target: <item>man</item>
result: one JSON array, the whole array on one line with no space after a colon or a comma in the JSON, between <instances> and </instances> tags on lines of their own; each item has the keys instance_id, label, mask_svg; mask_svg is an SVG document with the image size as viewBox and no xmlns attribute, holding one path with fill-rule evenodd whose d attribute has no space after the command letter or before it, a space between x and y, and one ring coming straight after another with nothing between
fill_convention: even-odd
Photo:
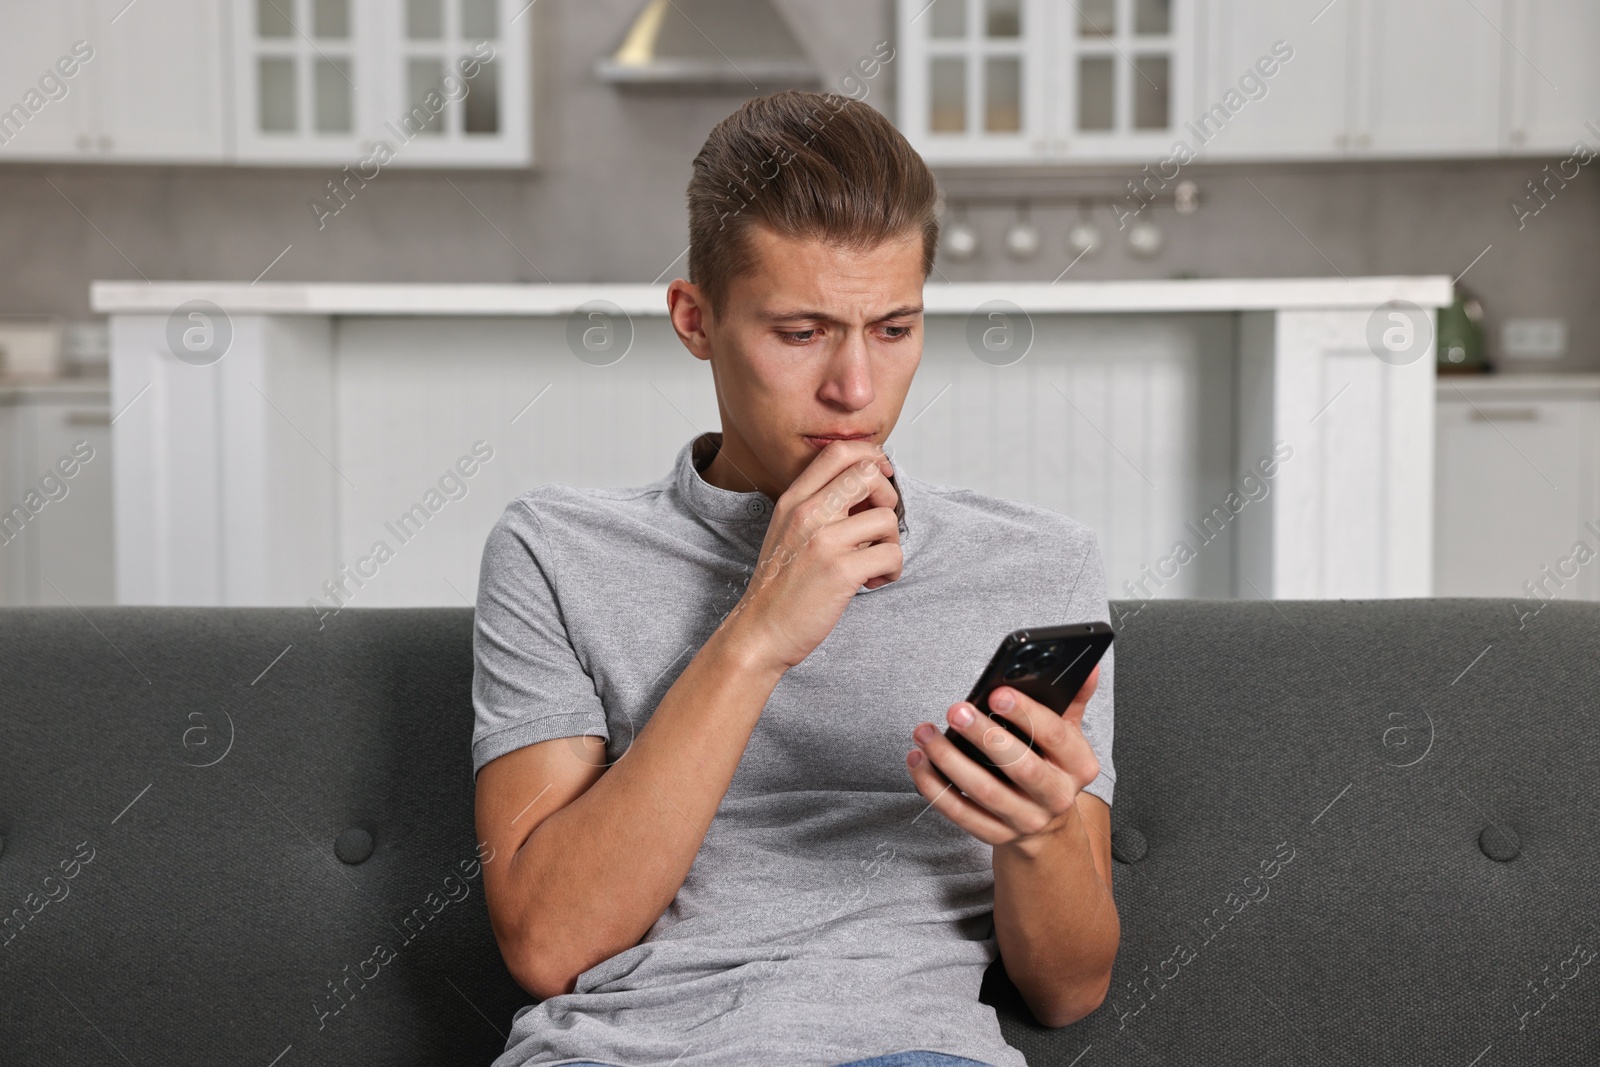
<instances>
[{"instance_id":1,"label":"man","mask_svg":"<svg viewBox=\"0 0 1600 1067\"><path fill-rule=\"evenodd\" d=\"M1110 889L1109 810L1113 790L1111 654L1063 717L1020 695L1009 715L1036 739L1034 752L961 699L1011 629L1108 618L1100 550L1089 528L1045 508L918 480L885 454L922 351L922 290L937 248L936 184L923 162L881 113L855 100L791 91L751 100L711 131L689 183L690 275L667 290L672 323L684 346L711 365L723 430L686 441L670 474L645 487L601 490L546 484L513 501L487 540L477 603L474 759L479 837L494 850L483 871L492 926L511 975L541 1002L519 1011L499 1066L590 1063L687 1067L980 1064L1026 1067L977 993L996 952L1039 1022L1056 1028L1083 1017L1102 1003L1121 931ZM1009 773L1004 782L958 751L927 717L935 708Z\"/></svg>"}]
</instances>

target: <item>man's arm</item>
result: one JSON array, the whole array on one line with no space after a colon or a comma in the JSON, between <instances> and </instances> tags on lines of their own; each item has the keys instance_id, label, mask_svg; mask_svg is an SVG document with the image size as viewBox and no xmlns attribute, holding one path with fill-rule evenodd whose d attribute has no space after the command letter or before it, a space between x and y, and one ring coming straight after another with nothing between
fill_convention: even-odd
<instances>
[{"instance_id":1,"label":"man's arm","mask_svg":"<svg viewBox=\"0 0 1600 1067\"><path fill-rule=\"evenodd\" d=\"M1062 1027L1093 1013L1104 1001L1120 939L1120 920L1113 900L1110 843L1110 807L1096 795L1081 791L1075 800L1075 816L1047 835L996 846L993 850L995 935L1007 973L1038 1021L1048 1027Z\"/></svg>"},{"instance_id":2,"label":"man's arm","mask_svg":"<svg viewBox=\"0 0 1600 1067\"><path fill-rule=\"evenodd\" d=\"M767 700L785 671L803 660L830 633L857 590L870 580L897 580L903 566L889 465L880 448L863 441L836 441L824 449L777 500L755 572L742 598L669 689L622 757L605 768L602 741L593 737L561 737L525 746L485 763L477 777L476 819L480 839L506 860L483 864L490 922L509 971L524 988L541 999L572 991L579 974L639 942L675 898L729 786ZM535 634L500 634L503 641L536 640Z\"/></svg>"},{"instance_id":3,"label":"man's arm","mask_svg":"<svg viewBox=\"0 0 1600 1067\"><path fill-rule=\"evenodd\" d=\"M987 703L1031 738L1036 751L967 700L952 706L947 713L950 729L963 735L1006 772L1003 781L962 752L929 722L912 731L917 748L908 754L907 763L919 791L944 815L993 848L995 934L1006 971L1041 1025L1062 1027L1094 1011L1104 1000L1120 938L1120 925L1112 895L1109 806L1083 789L1100 775L1100 762L1081 729L1084 712L1098 685L1101 668L1098 664L1064 713L1059 714L1008 685L996 688Z\"/></svg>"},{"instance_id":4,"label":"man's arm","mask_svg":"<svg viewBox=\"0 0 1600 1067\"><path fill-rule=\"evenodd\" d=\"M479 837L507 862L483 865L491 924L512 976L540 1000L571 991L578 975L637 942L671 903L689 870L767 700L782 674L731 628L714 633L682 673L622 758L606 769L603 740L595 737L558 738L521 748L487 763L478 774L476 816Z\"/></svg>"}]
</instances>

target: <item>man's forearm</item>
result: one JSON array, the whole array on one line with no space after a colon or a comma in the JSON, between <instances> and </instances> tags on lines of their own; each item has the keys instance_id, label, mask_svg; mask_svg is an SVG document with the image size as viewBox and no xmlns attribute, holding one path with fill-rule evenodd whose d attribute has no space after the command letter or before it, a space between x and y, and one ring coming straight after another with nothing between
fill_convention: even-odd
<instances>
[{"instance_id":1,"label":"man's forearm","mask_svg":"<svg viewBox=\"0 0 1600 1067\"><path fill-rule=\"evenodd\" d=\"M526 903L527 924L520 937L537 966L544 995L569 991L578 974L640 941L673 900L689 870L728 787L765 704L783 673L755 651L735 627L724 626L712 635L681 674L622 757L582 795L542 822L512 859L512 892Z\"/></svg>"},{"instance_id":2,"label":"man's forearm","mask_svg":"<svg viewBox=\"0 0 1600 1067\"><path fill-rule=\"evenodd\" d=\"M1098 871L1090 846L1091 829L1076 808L1073 815L1047 837L996 846L993 851L995 935L1007 973L1040 1023L1052 1027L1065 1026L1090 1013L1103 1001L1120 938L1120 921L1110 891Z\"/></svg>"}]
</instances>

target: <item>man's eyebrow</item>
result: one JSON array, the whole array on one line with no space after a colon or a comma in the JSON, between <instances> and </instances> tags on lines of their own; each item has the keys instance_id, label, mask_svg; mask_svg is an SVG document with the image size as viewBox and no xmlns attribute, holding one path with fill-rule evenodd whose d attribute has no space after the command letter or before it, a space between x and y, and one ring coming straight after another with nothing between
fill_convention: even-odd
<instances>
[{"instance_id":1,"label":"man's eyebrow","mask_svg":"<svg viewBox=\"0 0 1600 1067\"><path fill-rule=\"evenodd\" d=\"M763 310L758 313L759 317L772 322L802 320L814 320L835 323L839 321L823 311L804 308ZM924 305L920 304L908 305L895 308L872 320L877 321L914 316L923 313Z\"/></svg>"}]
</instances>

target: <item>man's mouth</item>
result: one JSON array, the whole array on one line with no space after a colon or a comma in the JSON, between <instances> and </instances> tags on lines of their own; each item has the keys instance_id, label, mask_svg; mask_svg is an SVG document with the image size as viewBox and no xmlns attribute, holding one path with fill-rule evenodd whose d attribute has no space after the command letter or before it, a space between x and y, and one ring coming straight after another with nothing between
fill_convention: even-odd
<instances>
[{"instance_id":1,"label":"man's mouth","mask_svg":"<svg viewBox=\"0 0 1600 1067\"><path fill-rule=\"evenodd\" d=\"M854 440L869 439L873 437L872 432L848 435L824 435L820 436L804 435L804 439L816 449L821 450L832 440Z\"/></svg>"}]
</instances>

